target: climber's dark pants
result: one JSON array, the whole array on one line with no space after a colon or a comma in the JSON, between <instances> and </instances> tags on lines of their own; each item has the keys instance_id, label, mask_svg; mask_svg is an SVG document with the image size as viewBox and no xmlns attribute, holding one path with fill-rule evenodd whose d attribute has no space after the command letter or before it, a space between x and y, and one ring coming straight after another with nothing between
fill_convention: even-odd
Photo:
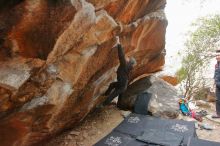
<instances>
[{"instance_id":1,"label":"climber's dark pants","mask_svg":"<svg viewBox=\"0 0 220 146\"><path fill-rule=\"evenodd\" d=\"M108 96L106 100L103 104L103 105L107 105L110 104L113 99L125 91L127 87L126 84L123 84L119 82L115 82L111 83L109 87L105 93L105 95L109 95Z\"/></svg>"},{"instance_id":2,"label":"climber's dark pants","mask_svg":"<svg viewBox=\"0 0 220 146\"><path fill-rule=\"evenodd\" d=\"M217 115L220 115L220 88L219 90L216 86L216 111Z\"/></svg>"}]
</instances>

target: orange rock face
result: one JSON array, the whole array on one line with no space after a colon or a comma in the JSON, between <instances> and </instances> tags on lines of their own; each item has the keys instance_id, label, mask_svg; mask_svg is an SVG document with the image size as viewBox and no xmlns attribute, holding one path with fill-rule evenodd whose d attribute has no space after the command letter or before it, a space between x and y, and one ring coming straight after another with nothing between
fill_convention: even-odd
<instances>
[{"instance_id":1,"label":"orange rock face","mask_svg":"<svg viewBox=\"0 0 220 146\"><path fill-rule=\"evenodd\" d=\"M80 122L87 114L105 99L102 95L105 91L110 83L116 79L115 71L118 65L117 49L113 48L115 41L115 36L118 35L128 57L133 56L137 61L137 65L132 73L130 81L145 74L150 74L161 70L164 64L164 56L165 36L167 21L163 10L166 4L166 0L75 0L36 0L32 1L28 0L2 0L0 3L0 109L0 146L19 145L31 145L36 143Z\"/></svg>"},{"instance_id":2,"label":"orange rock face","mask_svg":"<svg viewBox=\"0 0 220 146\"><path fill-rule=\"evenodd\" d=\"M167 76L163 76L160 78L167 82L174 86L175 86L179 83L177 77Z\"/></svg>"}]
</instances>

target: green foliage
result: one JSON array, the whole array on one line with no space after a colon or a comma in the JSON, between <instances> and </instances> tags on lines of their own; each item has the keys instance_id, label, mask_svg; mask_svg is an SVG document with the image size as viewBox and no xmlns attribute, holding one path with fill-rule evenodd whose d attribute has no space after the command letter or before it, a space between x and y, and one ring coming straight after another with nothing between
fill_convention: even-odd
<instances>
[{"instance_id":1,"label":"green foliage","mask_svg":"<svg viewBox=\"0 0 220 146\"><path fill-rule=\"evenodd\" d=\"M181 67L176 73L177 78L178 76L178 81L180 82L187 78L187 70L186 72L185 68Z\"/></svg>"},{"instance_id":2,"label":"green foliage","mask_svg":"<svg viewBox=\"0 0 220 146\"><path fill-rule=\"evenodd\" d=\"M208 16L200 18L194 23L191 25L193 26L197 29L196 30L192 32L190 32L190 40L187 41L186 46L189 47L193 47L193 51L197 53L204 53L204 51L212 51L216 49L218 44L217 44L220 38L220 15L215 15L213 16Z\"/></svg>"},{"instance_id":3,"label":"green foliage","mask_svg":"<svg viewBox=\"0 0 220 146\"><path fill-rule=\"evenodd\" d=\"M211 16L208 16L200 18L191 25L195 28L194 30L189 32L188 34L188 38L185 44L185 55L183 58L181 65L182 65L180 69L176 72L177 78L178 76L179 81L182 81L182 86L185 93L183 94L186 96L193 96L193 92L194 93L200 88L205 86L204 77L204 73L206 70L211 58L205 54L210 51L213 52L219 47L220 39L220 15L215 15Z\"/></svg>"}]
</instances>

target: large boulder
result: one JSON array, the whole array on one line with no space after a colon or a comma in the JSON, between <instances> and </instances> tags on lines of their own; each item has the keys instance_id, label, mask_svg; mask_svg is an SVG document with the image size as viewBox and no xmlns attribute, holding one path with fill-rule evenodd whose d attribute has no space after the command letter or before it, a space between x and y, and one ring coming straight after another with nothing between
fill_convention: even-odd
<instances>
[{"instance_id":1,"label":"large boulder","mask_svg":"<svg viewBox=\"0 0 220 146\"><path fill-rule=\"evenodd\" d=\"M150 74L161 70L164 64L164 56L165 36L167 21L164 12L166 0L57 0L1 0L0 5L0 115L0 146L21 145L31 145L57 133L78 123L97 105L103 102L106 99L101 96L108 87L108 85L116 79L115 71L118 65L117 49L113 48L115 41L115 36L118 35L125 50L126 56L132 56L136 58L138 64L135 68L131 76L131 81L144 74Z\"/></svg>"},{"instance_id":2,"label":"large boulder","mask_svg":"<svg viewBox=\"0 0 220 146\"><path fill-rule=\"evenodd\" d=\"M149 76L141 79L135 82L128 87L127 91L123 94L119 103L120 108L124 109L125 110L133 110L134 108L135 103L137 99L137 96L144 92L151 93L152 96L148 105L148 111L152 113L152 115L159 117L170 118L176 118L179 114L179 107L178 102L179 98L177 90L171 85L161 79L154 76Z\"/></svg>"}]
</instances>

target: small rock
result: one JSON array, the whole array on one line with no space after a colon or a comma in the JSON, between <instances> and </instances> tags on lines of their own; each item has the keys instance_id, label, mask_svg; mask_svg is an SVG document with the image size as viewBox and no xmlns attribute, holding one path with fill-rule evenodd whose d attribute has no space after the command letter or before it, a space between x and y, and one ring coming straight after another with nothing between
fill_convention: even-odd
<instances>
[{"instance_id":1,"label":"small rock","mask_svg":"<svg viewBox=\"0 0 220 146\"><path fill-rule=\"evenodd\" d=\"M121 115L125 118L132 112L129 111L125 111L121 110Z\"/></svg>"},{"instance_id":2,"label":"small rock","mask_svg":"<svg viewBox=\"0 0 220 146\"><path fill-rule=\"evenodd\" d=\"M71 145L73 146L77 146L77 142L73 141L75 142L71 142Z\"/></svg>"},{"instance_id":3,"label":"small rock","mask_svg":"<svg viewBox=\"0 0 220 146\"><path fill-rule=\"evenodd\" d=\"M195 128L198 129L199 128L199 124L197 123L195 123Z\"/></svg>"},{"instance_id":4,"label":"small rock","mask_svg":"<svg viewBox=\"0 0 220 146\"><path fill-rule=\"evenodd\" d=\"M205 101L201 100L197 100L196 103L197 106L202 107L210 108L211 107L209 103Z\"/></svg>"},{"instance_id":5,"label":"small rock","mask_svg":"<svg viewBox=\"0 0 220 146\"><path fill-rule=\"evenodd\" d=\"M204 123L200 125L201 130L202 129L209 130L213 130L214 128L210 125L206 123Z\"/></svg>"},{"instance_id":6,"label":"small rock","mask_svg":"<svg viewBox=\"0 0 220 146\"><path fill-rule=\"evenodd\" d=\"M79 146L83 146L85 144L82 142L77 142L77 145Z\"/></svg>"},{"instance_id":7,"label":"small rock","mask_svg":"<svg viewBox=\"0 0 220 146\"><path fill-rule=\"evenodd\" d=\"M86 138L88 137L88 133L83 133L83 137Z\"/></svg>"},{"instance_id":8,"label":"small rock","mask_svg":"<svg viewBox=\"0 0 220 146\"><path fill-rule=\"evenodd\" d=\"M82 137L81 135L79 138L79 141L83 141L84 139L83 135Z\"/></svg>"},{"instance_id":9,"label":"small rock","mask_svg":"<svg viewBox=\"0 0 220 146\"><path fill-rule=\"evenodd\" d=\"M94 135L98 132L93 130L91 132L90 130L90 135Z\"/></svg>"},{"instance_id":10,"label":"small rock","mask_svg":"<svg viewBox=\"0 0 220 146\"><path fill-rule=\"evenodd\" d=\"M71 140L73 138L71 137L73 136L69 135L68 134L67 139Z\"/></svg>"},{"instance_id":11,"label":"small rock","mask_svg":"<svg viewBox=\"0 0 220 146\"><path fill-rule=\"evenodd\" d=\"M77 131L76 131L72 131L68 134L77 136L81 133Z\"/></svg>"}]
</instances>

